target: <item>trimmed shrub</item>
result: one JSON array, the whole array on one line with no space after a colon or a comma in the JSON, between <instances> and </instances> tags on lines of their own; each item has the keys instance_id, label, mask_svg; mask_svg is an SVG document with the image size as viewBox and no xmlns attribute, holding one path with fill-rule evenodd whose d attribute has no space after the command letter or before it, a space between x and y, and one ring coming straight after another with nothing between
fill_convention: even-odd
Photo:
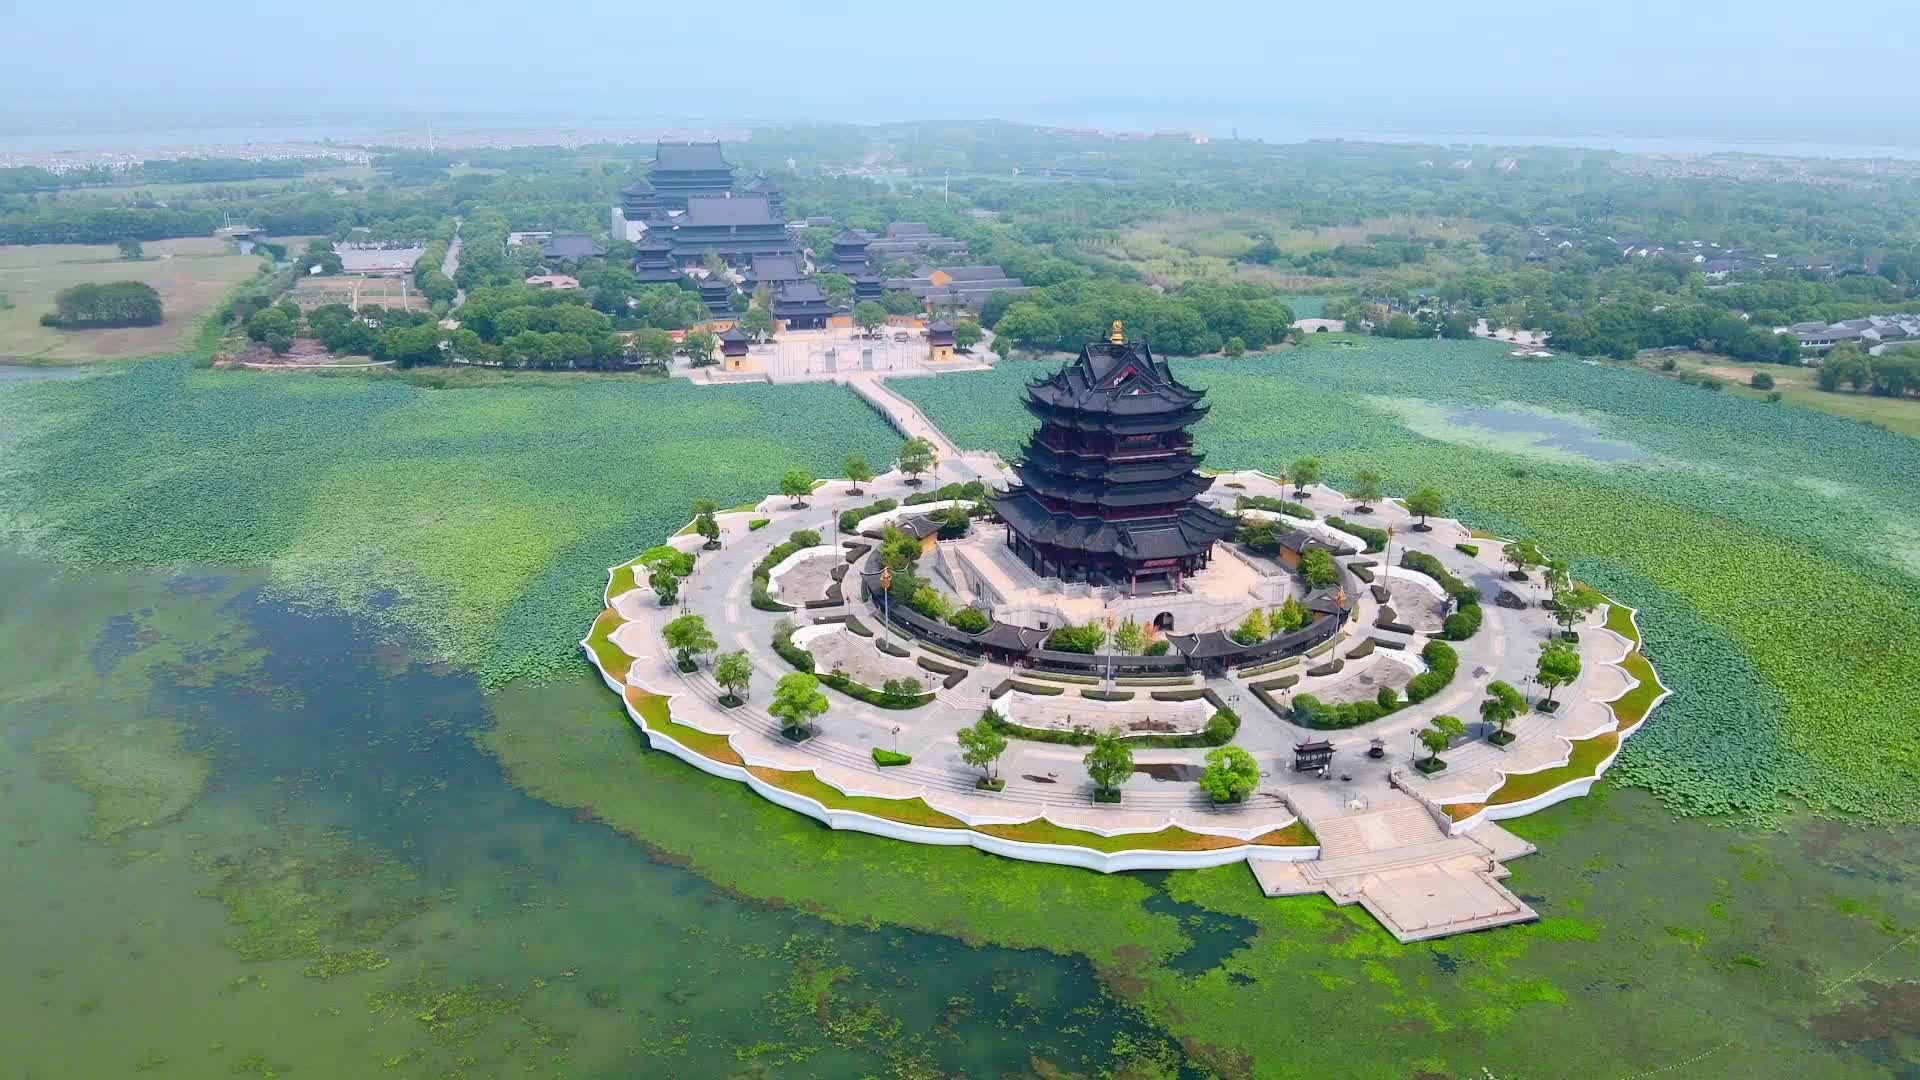
<instances>
[{"instance_id":1,"label":"trimmed shrub","mask_svg":"<svg viewBox=\"0 0 1920 1080\"><path fill-rule=\"evenodd\" d=\"M839 516L839 527L842 532L849 533L857 532L860 524L865 518L897 508L899 503L891 498L882 498L873 503L844 510Z\"/></svg>"},{"instance_id":2,"label":"trimmed shrub","mask_svg":"<svg viewBox=\"0 0 1920 1080\"><path fill-rule=\"evenodd\" d=\"M1207 745L1214 746L1224 745L1230 741L1237 732L1241 721L1237 714L1229 708L1221 707L1209 719L1203 733L1203 739Z\"/></svg>"},{"instance_id":3,"label":"trimmed shrub","mask_svg":"<svg viewBox=\"0 0 1920 1080\"><path fill-rule=\"evenodd\" d=\"M1323 676L1337 673L1344 668L1344 660L1337 658L1327 663L1310 669L1306 673L1311 676Z\"/></svg>"},{"instance_id":4,"label":"trimmed shrub","mask_svg":"<svg viewBox=\"0 0 1920 1080\"><path fill-rule=\"evenodd\" d=\"M1466 640L1474 636L1481 628L1483 616L1482 608L1477 604L1463 606L1444 622L1443 635L1447 640L1456 641Z\"/></svg>"},{"instance_id":5,"label":"trimmed shrub","mask_svg":"<svg viewBox=\"0 0 1920 1080\"><path fill-rule=\"evenodd\" d=\"M1368 638L1347 653L1346 659L1358 659L1371 655L1376 647L1376 639Z\"/></svg>"},{"instance_id":6,"label":"trimmed shrub","mask_svg":"<svg viewBox=\"0 0 1920 1080\"><path fill-rule=\"evenodd\" d=\"M964 633L977 634L984 632L991 626L991 618L977 608L962 607L949 614L946 620L948 624Z\"/></svg>"},{"instance_id":7,"label":"trimmed shrub","mask_svg":"<svg viewBox=\"0 0 1920 1080\"><path fill-rule=\"evenodd\" d=\"M911 763L912 756L881 748L875 746L872 750L873 760L877 766L884 767L903 766Z\"/></svg>"},{"instance_id":8,"label":"trimmed shrub","mask_svg":"<svg viewBox=\"0 0 1920 1080\"><path fill-rule=\"evenodd\" d=\"M867 638L873 637L873 632L868 628L856 617L850 615L845 618L846 627L851 632L859 636Z\"/></svg>"},{"instance_id":9,"label":"trimmed shrub","mask_svg":"<svg viewBox=\"0 0 1920 1080\"><path fill-rule=\"evenodd\" d=\"M878 643L880 651L896 657L905 658L911 655L909 650L896 644L891 640L883 640Z\"/></svg>"},{"instance_id":10,"label":"trimmed shrub","mask_svg":"<svg viewBox=\"0 0 1920 1080\"><path fill-rule=\"evenodd\" d=\"M1436 580L1448 595L1458 599L1461 606L1477 605L1481 598L1479 590L1465 583L1447 571L1437 558L1424 552L1405 551L1402 558L1402 566L1422 573Z\"/></svg>"},{"instance_id":11,"label":"trimmed shrub","mask_svg":"<svg viewBox=\"0 0 1920 1080\"><path fill-rule=\"evenodd\" d=\"M1364 553L1370 554L1382 552L1391 538L1385 530L1366 525L1354 523L1340 517L1328 517L1327 524L1341 531L1359 538L1365 543Z\"/></svg>"},{"instance_id":12,"label":"trimmed shrub","mask_svg":"<svg viewBox=\"0 0 1920 1080\"><path fill-rule=\"evenodd\" d=\"M1477 545L1466 543L1455 543L1455 549L1471 557L1476 557L1479 553L1480 549Z\"/></svg>"},{"instance_id":13,"label":"trimmed shrub","mask_svg":"<svg viewBox=\"0 0 1920 1080\"><path fill-rule=\"evenodd\" d=\"M905 499L905 505L920 505L931 502L940 501L968 500L977 501L984 500L987 494L986 486L983 482L977 480L964 483L950 483L934 491L914 493Z\"/></svg>"},{"instance_id":14,"label":"trimmed shrub","mask_svg":"<svg viewBox=\"0 0 1920 1080\"><path fill-rule=\"evenodd\" d=\"M1176 702L1181 701L1199 700L1207 694L1207 688L1201 687L1190 687L1185 689L1171 690L1154 690L1149 692L1151 700Z\"/></svg>"},{"instance_id":15,"label":"trimmed shrub","mask_svg":"<svg viewBox=\"0 0 1920 1080\"><path fill-rule=\"evenodd\" d=\"M1312 510L1296 502L1265 496L1243 496L1237 498L1236 509L1257 509L1312 521L1316 516Z\"/></svg>"},{"instance_id":16,"label":"trimmed shrub","mask_svg":"<svg viewBox=\"0 0 1920 1080\"><path fill-rule=\"evenodd\" d=\"M1296 675L1288 675L1255 684L1251 684L1252 688L1271 692L1287 689L1299 682L1300 676Z\"/></svg>"},{"instance_id":17,"label":"trimmed shrub","mask_svg":"<svg viewBox=\"0 0 1920 1080\"><path fill-rule=\"evenodd\" d=\"M1128 701L1133 699L1136 694L1132 691L1110 691L1083 688L1078 691L1079 696L1090 700L1105 701Z\"/></svg>"},{"instance_id":18,"label":"trimmed shrub","mask_svg":"<svg viewBox=\"0 0 1920 1080\"><path fill-rule=\"evenodd\" d=\"M748 525L749 531L757 531L765 527L770 524L770 519L762 518L749 519Z\"/></svg>"},{"instance_id":19,"label":"trimmed shrub","mask_svg":"<svg viewBox=\"0 0 1920 1080\"><path fill-rule=\"evenodd\" d=\"M1454 649L1444 641L1432 640L1423 648L1421 655L1430 669L1414 677L1406 687L1406 696L1409 703L1417 703L1425 700L1449 685L1457 671L1458 657Z\"/></svg>"}]
</instances>

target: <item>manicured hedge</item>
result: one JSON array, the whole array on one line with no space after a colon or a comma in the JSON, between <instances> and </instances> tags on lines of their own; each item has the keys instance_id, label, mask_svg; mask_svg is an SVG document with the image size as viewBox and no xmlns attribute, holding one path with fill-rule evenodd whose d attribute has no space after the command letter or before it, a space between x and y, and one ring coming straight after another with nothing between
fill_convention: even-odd
<instances>
[{"instance_id":1,"label":"manicured hedge","mask_svg":"<svg viewBox=\"0 0 1920 1080\"><path fill-rule=\"evenodd\" d=\"M1300 664L1302 660L1301 656L1295 655L1278 661L1266 663L1250 668L1241 668L1236 672L1240 677L1247 678L1262 675L1272 671Z\"/></svg>"},{"instance_id":2,"label":"manicured hedge","mask_svg":"<svg viewBox=\"0 0 1920 1080\"><path fill-rule=\"evenodd\" d=\"M977 480L964 483L949 483L934 491L914 493L905 499L905 505L918 505L937 501L972 500L976 501L983 500L987 494L985 484Z\"/></svg>"},{"instance_id":3,"label":"manicured hedge","mask_svg":"<svg viewBox=\"0 0 1920 1080\"><path fill-rule=\"evenodd\" d=\"M1283 719L1290 719L1290 710L1274 699L1268 691L1258 684L1250 687L1251 693L1271 712L1277 717Z\"/></svg>"},{"instance_id":4,"label":"manicured hedge","mask_svg":"<svg viewBox=\"0 0 1920 1080\"><path fill-rule=\"evenodd\" d=\"M1432 640L1423 649L1421 655L1428 665L1429 670L1414 677L1406 688L1406 700L1411 703L1417 703L1425 700L1449 685L1457 672L1458 660L1456 651L1444 641Z\"/></svg>"},{"instance_id":5,"label":"manicured hedge","mask_svg":"<svg viewBox=\"0 0 1920 1080\"><path fill-rule=\"evenodd\" d=\"M905 658L912 654L909 650L895 643L891 640L881 640L878 645L880 651L896 657Z\"/></svg>"},{"instance_id":6,"label":"manicured hedge","mask_svg":"<svg viewBox=\"0 0 1920 1080\"><path fill-rule=\"evenodd\" d=\"M849 631L859 636L867 638L873 637L873 632L868 628L856 617L850 615L845 618L846 627Z\"/></svg>"},{"instance_id":7,"label":"manicured hedge","mask_svg":"<svg viewBox=\"0 0 1920 1080\"><path fill-rule=\"evenodd\" d=\"M748 525L749 531L756 531L770 524L770 519L762 518L750 519Z\"/></svg>"},{"instance_id":8,"label":"manicured hedge","mask_svg":"<svg viewBox=\"0 0 1920 1080\"><path fill-rule=\"evenodd\" d=\"M1448 595L1458 599L1462 606L1477 605L1482 597L1478 589L1465 583L1447 571L1437 558L1424 552L1406 550L1402 557L1402 566L1423 573L1437 581Z\"/></svg>"},{"instance_id":9,"label":"manicured hedge","mask_svg":"<svg viewBox=\"0 0 1920 1080\"><path fill-rule=\"evenodd\" d=\"M786 541L772 549L754 568L751 603L755 609L771 611L793 611L793 607L772 598L768 592L771 570L793 553L808 547L817 546L820 542L819 534L811 530L796 530Z\"/></svg>"},{"instance_id":10,"label":"manicured hedge","mask_svg":"<svg viewBox=\"0 0 1920 1080\"><path fill-rule=\"evenodd\" d=\"M1407 643L1387 639L1371 638L1369 640L1375 647L1404 651Z\"/></svg>"},{"instance_id":11,"label":"manicured hedge","mask_svg":"<svg viewBox=\"0 0 1920 1080\"><path fill-rule=\"evenodd\" d=\"M921 668L944 676L943 687L947 689L951 689L963 681L970 672L966 669L954 667L925 657L920 657L915 659L917 664Z\"/></svg>"},{"instance_id":12,"label":"manicured hedge","mask_svg":"<svg viewBox=\"0 0 1920 1080\"><path fill-rule=\"evenodd\" d=\"M1447 640L1456 641L1466 640L1474 636L1481 628L1483 617L1482 607L1477 604L1464 605L1452 615L1448 616L1444 624L1443 635Z\"/></svg>"},{"instance_id":13,"label":"manicured hedge","mask_svg":"<svg viewBox=\"0 0 1920 1080\"><path fill-rule=\"evenodd\" d=\"M1454 548L1464 554L1475 557L1479 554L1481 548L1477 545L1466 543L1456 543Z\"/></svg>"},{"instance_id":14,"label":"manicured hedge","mask_svg":"<svg viewBox=\"0 0 1920 1080\"><path fill-rule=\"evenodd\" d=\"M1158 701L1168 701L1172 702L1198 700L1205 696L1208 692L1208 688L1200 687L1189 687L1184 689L1170 690L1156 690L1150 691L1150 699Z\"/></svg>"},{"instance_id":15,"label":"manicured hedge","mask_svg":"<svg viewBox=\"0 0 1920 1080\"><path fill-rule=\"evenodd\" d=\"M877 766L884 767L903 766L911 763L912 759L909 755L878 747L873 747L872 752L873 760Z\"/></svg>"},{"instance_id":16,"label":"manicured hedge","mask_svg":"<svg viewBox=\"0 0 1920 1080\"><path fill-rule=\"evenodd\" d=\"M1370 655L1374 652L1376 645L1375 639L1369 638L1345 654L1347 659L1359 659Z\"/></svg>"},{"instance_id":17,"label":"manicured hedge","mask_svg":"<svg viewBox=\"0 0 1920 1080\"><path fill-rule=\"evenodd\" d=\"M839 516L839 527L842 532L851 533L858 531L859 525L865 518L897 508L900 504L892 498L882 498L873 503L844 510Z\"/></svg>"},{"instance_id":18,"label":"manicured hedge","mask_svg":"<svg viewBox=\"0 0 1920 1080\"><path fill-rule=\"evenodd\" d=\"M1043 696L1057 696L1065 693L1066 687L1031 683L1008 678L996 685L989 693L990 699L997 699L1014 690L1029 694Z\"/></svg>"},{"instance_id":19,"label":"manicured hedge","mask_svg":"<svg viewBox=\"0 0 1920 1080\"><path fill-rule=\"evenodd\" d=\"M1307 674L1311 676L1323 676L1337 673L1344 668L1344 660L1337 658L1328 663L1309 669Z\"/></svg>"},{"instance_id":20,"label":"manicured hedge","mask_svg":"<svg viewBox=\"0 0 1920 1080\"><path fill-rule=\"evenodd\" d=\"M1223 705L1218 707L1202 733L1183 735L1151 734L1125 737L1124 741L1130 748L1189 748L1224 745L1232 740L1240 725L1240 717L1231 709ZM1070 730L1031 727L1012 722L990 709L986 715L995 728L1005 735L1032 741L1064 745L1091 745L1095 737L1095 731L1089 726L1078 726Z\"/></svg>"},{"instance_id":21,"label":"manicured hedge","mask_svg":"<svg viewBox=\"0 0 1920 1080\"><path fill-rule=\"evenodd\" d=\"M1385 530L1351 522L1340 517L1328 517L1327 524L1341 531L1362 539L1366 544L1365 553L1371 554L1383 551L1389 540L1389 535Z\"/></svg>"},{"instance_id":22,"label":"manicured hedge","mask_svg":"<svg viewBox=\"0 0 1920 1080\"><path fill-rule=\"evenodd\" d=\"M1132 700L1135 695L1133 691L1109 691L1084 688L1078 691L1080 697L1091 700L1116 702Z\"/></svg>"},{"instance_id":23,"label":"manicured hedge","mask_svg":"<svg viewBox=\"0 0 1920 1080\"><path fill-rule=\"evenodd\" d=\"M1236 509L1257 509L1302 519L1313 520L1316 516L1312 510L1296 502L1265 496L1240 496L1237 500Z\"/></svg>"},{"instance_id":24,"label":"manicured hedge","mask_svg":"<svg viewBox=\"0 0 1920 1080\"><path fill-rule=\"evenodd\" d=\"M1252 688L1272 692L1287 689L1299 682L1300 675L1289 675L1270 680L1266 680L1252 685Z\"/></svg>"},{"instance_id":25,"label":"manicured hedge","mask_svg":"<svg viewBox=\"0 0 1920 1080\"><path fill-rule=\"evenodd\" d=\"M1371 569L1357 564L1349 564L1347 568L1357 579L1366 584L1371 584L1375 581L1375 577Z\"/></svg>"},{"instance_id":26,"label":"manicured hedge","mask_svg":"<svg viewBox=\"0 0 1920 1080\"><path fill-rule=\"evenodd\" d=\"M906 698L897 697L868 687L845 676L829 672L815 674L821 683L858 700L883 708L894 710L904 710L920 707L934 700L933 693L918 693Z\"/></svg>"}]
</instances>

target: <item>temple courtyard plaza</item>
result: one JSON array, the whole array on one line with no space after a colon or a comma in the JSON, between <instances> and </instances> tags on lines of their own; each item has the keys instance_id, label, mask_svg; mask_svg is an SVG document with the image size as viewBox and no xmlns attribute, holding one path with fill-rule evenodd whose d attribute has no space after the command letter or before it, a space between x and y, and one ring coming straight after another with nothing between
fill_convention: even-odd
<instances>
[{"instance_id":1,"label":"temple courtyard plaza","mask_svg":"<svg viewBox=\"0 0 1920 1080\"><path fill-rule=\"evenodd\" d=\"M790 382L829 381L864 374L883 377L906 377L954 371L982 370L987 367L989 336L969 354L955 354L951 360L936 361L929 358L929 343L921 330L887 325L870 338L853 328L833 327L823 329L780 331L771 342L750 345L743 363L694 368L679 360L672 371L698 385L723 385L742 382Z\"/></svg>"},{"instance_id":2,"label":"temple courtyard plaza","mask_svg":"<svg viewBox=\"0 0 1920 1080\"><path fill-rule=\"evenodd\" d=\"M673 722L727 738L742 767L730 773L672 739L651 739L706 769L749 781L752 768L809 772L846 795L914 799L969 826L961 832L894 828L874 817L800 805L759 783L757 790L833 824L941 843L969 842L1005 854L1112 870L1248 862L1269 896L1322 891L1340 903L1360 903L1404 942L1536 918L1534 912L1500 884L1504 861L1534 850L1494 823L1587 791L1599 771L1566 770L1575 741L1614 732L1619 722L1607 704L1638 685L1621 665L1636 645L1608 628L1604 606L1580 629L1581 676L1557 692L1558 710L1526 712L1509 725L1515 739L1503 748L1486 741L1478 716L1487 683L1498 678L1541 699L1532 677L1540 646L1554 633L1537 572L1525 585L1508 579L1499 541L1473 540L1457 522L1434 517L1431 532L1412 531L1413 517L1390 499L1363 516L1332 488L1316 487L1307 503L1320 517L1341 515L1393 532L1393 562L1407 546L1426 553L1485 594L1483 629L1458 643L1459 673L1433 697L1361 726L1329 732L1299 728L1256 699L1248 685L1291 673L1299 681L1272 694L1282 707L1301 692L1335 703L1373 697L1382 685L1401 688L1421 669L1420 648L1438 628L1443 594L1432 580L1372 555L1341 556L1339 564L1369 563L1410 635L1376 628L1382 604L1346 570L1355 608L1332 645L1273 674L1189 674L1185 686L1211 689L1242 718L1234 743L1254 754L1262 780L1247 802L1216 807L1195 782L1208 748L1138 749L1119 804L1096 804L1082 760L1086 747L1012 738L996 769L1006 788L998 794L976 788L980 770L964 763L955 735L991 705L1014 722L1030 726L1184 733L1200 730L1212 710L1205 701L1155 701L1143 684L1129 701L1097 701L1078 694L1099 688L982 660L950 689L919 660L959 668L953 659L891 629L860 595L861 554L851 566L836 517L846 509L925 490L890 472L852 495L847 480L825 481L799 510L786 497L771 496L754 511L721 514L722 548L703 551L675 606L662 607L636 566L637 587L609 598L620 621L610 640L634 662L608 682L669 696ZM791 743L765 708L779 679L795 670L771 648L776 625L785 617L823 674L836 668L865 686L908 677L934 693L917 709L884 709L822 686L831 704L808 741ZM661 626L683 612L702 615L723 652L745 649L755 669L745 705L725 708L708 658L690 675L679 671L661 640ZM937 482L1007 479L1007 466L992 454L960 453L911 406L871 376L847 379L908 434L929 434L943 452ZM1128 851L1115 844L995 843L992 829L1043 817L1054 825L1109 836L1178 828L1211 835L1212 847ZM1223 550L1215 558L1224 595L1244 586L1265 607L1300 587L1260 558ZM1449 767L1429 778L1414 769L1418 730L1439 713L1465 719L1469 733L1441 755ZM795 611L761 611L751 605L754 566L800 528L819 532L822 546L798 552L774 568L769 592ZM1230 509L1236 496L1292 497L1264 473L1219 475L1205 500ZM1003 545L1003 526L978 522L966 541L931 546L921 575L937 580L947 547ZM1325 738L1335 749L1326 777L1292 768L1296 742ZM1542 774L1556 781L1519 801L1490 800L1509 774ZM1371 640L1403 642L1405 649L1376 646L1329 675L1306 672ZM1060 687L1060 694L988 693L1015 675L1024 683ZM912 755L910 765L878 767L874 747ZM1289 844L1272 839L1298 820L1313 838ZM1234 623L1254 601L1251 597L1213 621ZM1504 591L1528 602L1520 611L1493 602ZM1332 527L1315 520L1307 529L1332 539ZM696 549L701 538L683 534L673 544ZM894 511L894 518L940 506L936 503ZM883 637L909 656L883 653ZM1456 549L1463 541L1479 545L1477 556ZM849 615L874 637L849 630Z\"/></svg>"}]
</instances>

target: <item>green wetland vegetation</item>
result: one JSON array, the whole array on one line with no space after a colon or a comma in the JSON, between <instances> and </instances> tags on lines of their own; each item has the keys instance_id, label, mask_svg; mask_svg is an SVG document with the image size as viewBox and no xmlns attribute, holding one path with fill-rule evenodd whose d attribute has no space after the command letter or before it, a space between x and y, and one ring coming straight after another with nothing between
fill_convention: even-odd
<instances>
[{"instance_id":1,"label":"green wetland vegetation","mask_svg":"<svg viewBox=\"0 0 1920 1080\"><path fill-rule=\"evenodd\" d=\"M1578 576L1640 607L1649 652L1674 692L1595 794L1512 824L1543 850L1512 864L1511 886L1545 916L1539 924L1408 947L1325 899L1264 900L1245 869L1109 876L833 832L646 748L572 645L594 619L605 568L680 526L696 494L731 505L767 492L793 464L828 474L850 448L887 461L898 442L853 395L829 386L706 389L588 377L433 390L393 379L256 377L150 363L84 378L0 383L0 860L1 1043L23 1075L182 1076L1572 1077L1905 1075L1920 1063L1920 854L1913 749L1920 524L1917 444L1855 423L1576 362L1523 363L1483 344L1335 339L1255 360L1183 362L1181 375L1213 392L1209 465L1269 467L1315 452L1335 482L1375 467L1395 492L1434 482L1472 524L1573 555ZM1015 361L992 373L898 383L961 443L1011 450L1025 428L1012 391L1040 368Z\"/></svg>"}]
</instances>

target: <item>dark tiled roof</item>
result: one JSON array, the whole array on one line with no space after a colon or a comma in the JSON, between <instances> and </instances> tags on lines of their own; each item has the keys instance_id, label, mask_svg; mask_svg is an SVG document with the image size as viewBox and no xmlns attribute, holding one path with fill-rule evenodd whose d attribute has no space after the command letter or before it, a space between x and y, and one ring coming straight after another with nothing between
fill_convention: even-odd
<instances>
[{"instance_id":1,"label":"dark tiled roof","mask_svg":"<svg viewBox=\"0 0 1920 1080\"><path fill-rule=\"evenodd\" d=\"M677 171L730 170L734 167L724 159L719 142L671 142L661 141L657 145L654 169Z\"/></svg>"},{"instance_id":2,"label":"dark tiled roof","mask_svg":"<svg viewBox=\"0 0 1920 1080\"><path fill-rule=\"evenodd\" d=\"M755 255L752 260L751 268L746 275L748 280L758 282L771 282L797 280L804 276L796 256L790 255Z\"/></svg>"},{"instance_id":3,"label":"dark tiled roof","mask_svg":"<svg viewBox=\"0 0 1920 1080\"><path fill-rule=\"evenodd\" d=\"M606 249L587 234L569 233L556 233L541 246L544 257L558 259L576 259L606 255Z\"/></svg>"},{"instance_id":4,"label":"dark tiled roof","mask_svg":"<svg viewBox=\"0 0 1920 1080\"><path fill-rule=\"evenodd\" d=\"M773 215L767 196L761 195L740 195L736 196L694 196L688 198L686 213L674 222L679 227L740 226L779 224L781 220Z\"/></svg>"},{"instance_id":5,"label":"dark tiled roof","mask_svg":"<svg viewBox=\"0 0 1920 1080\"><path fill-rule=\"evenodd\" d=\"M825 303L828 298L816 281L805 279L782 283L774 294L777 301L790 304L813 303Z\"/></svg>"}]
</instances>

